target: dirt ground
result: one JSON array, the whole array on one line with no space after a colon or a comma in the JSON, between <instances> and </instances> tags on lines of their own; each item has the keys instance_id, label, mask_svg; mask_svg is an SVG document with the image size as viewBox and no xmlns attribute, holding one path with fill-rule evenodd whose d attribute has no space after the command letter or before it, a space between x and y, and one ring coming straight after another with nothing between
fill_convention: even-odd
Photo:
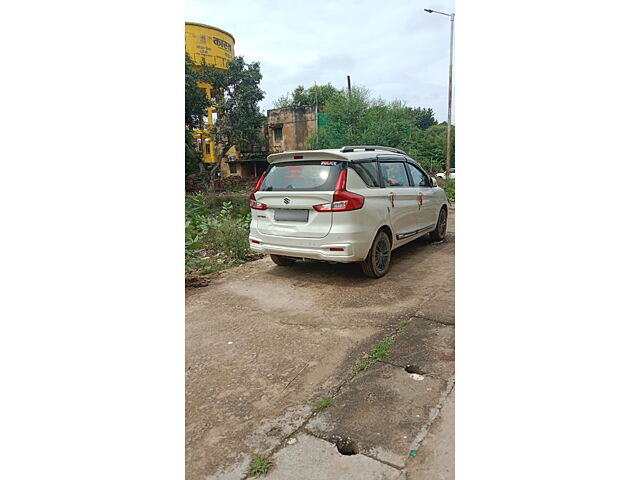
<instances>
[{"instance_id":1,"label":"dirt ground","mask_svg":"<svg viewBox=\"0 0 640 480\"><path fill-rule=\"evenodd\" d=\"M453 380L455 213L451 211L446 239L437 245L417 240L393 252L391 270L384 278L375 280L363 276L358 265L299 262L289 267L278 267L266 258L228 270L213 278L207 287L187 289L186 308L186 479L245 479L250 460L258 455L270 457L292 443L296 434L323 438L323 432L305 428L313 415L312 408L321 397L344 398L344 406L360 401L347 395L354 378L352 368L380 339L398 334L398 342L391 350L389 368L402 369L404 363L418 364L434 389L452 388ZM350 418L368 451L348 458L369 456L401 471L406 465L398 455L375 445L376 440L366 438L367 424ZM411 431L407 443L416 449L429 439L424 428L413 432L412 426L399 422L397 429ZM416 320L413 328L422 328L423 338L418 342L419 334L400 338L399 325ZM433 405L424 405L426 416L438 414L442 403L434 390ZM337 421L345 416L338 407L330 407L337 419L330 426L335 431ZM428 332L419 322L426 322L434 327ZM420 472L432 468L421 461ZM333 438L326 429L326 442ZM403 431L395 431L389 437L400 435Z\"/></svg>"}]
</instances>

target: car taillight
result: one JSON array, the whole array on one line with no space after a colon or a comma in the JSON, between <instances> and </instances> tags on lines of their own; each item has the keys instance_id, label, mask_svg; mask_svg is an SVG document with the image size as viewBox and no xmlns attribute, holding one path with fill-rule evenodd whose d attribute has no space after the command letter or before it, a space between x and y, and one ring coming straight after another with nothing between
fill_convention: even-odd
<instances>
[{"instance_id":1,"label":"car taillight","mask_svg":"<svg viewBox=\"0 0 640 480\"><path fill-rule=\"evenodd\" d=\"M255 197L255 194L252 192L250 196L250 208L252 209L261 210L265 210L269 207L265 204L257 201Z\"/></svg>"},{"instance_id":2,"label":"car taillight","mask_svg":"<svg viewBox=\"0 0 640 480\"><path fill-rule=\"evenodd\" d=\"M350 192L346 190L346 181L347 169L341 171L336 184L336 189L333 196L333 201L330 203L315 205L312 207L319 212L329 212L348 211L360 209L364 204L365 199L363 196Z\"/></svg>"},{"instance_id":3,"label":"car taillight","mask_svg":"<svg viewBox=\"0 0 640 480\"><path fill-rule=\"evenodd\" d=\"M266 204L257 201L255 197L255 192L259 190L261 186L266 175L266 172L263 172L255 187L250 196L250 208L258 210L265 210L268 208Z\"/></svg>"}]
</instances>

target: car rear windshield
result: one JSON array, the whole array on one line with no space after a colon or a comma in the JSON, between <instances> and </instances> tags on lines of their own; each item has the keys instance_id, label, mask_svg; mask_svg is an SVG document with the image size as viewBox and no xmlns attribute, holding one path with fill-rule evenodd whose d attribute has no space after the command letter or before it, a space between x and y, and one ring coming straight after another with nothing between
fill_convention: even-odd
<instances>
[{"instance_id":1,"label":"car rear windshield","mask_svg":"<svg viewBox=\"0 0 640 480\"><path fill-rule=\"evenodd\" d=\"M337 182L338 176L343 167L344 162L336 161L319 161L297 162L278 163L271 166L259 190L264 191L330 191L334 190Z\"/></svg>"}]
</instances>

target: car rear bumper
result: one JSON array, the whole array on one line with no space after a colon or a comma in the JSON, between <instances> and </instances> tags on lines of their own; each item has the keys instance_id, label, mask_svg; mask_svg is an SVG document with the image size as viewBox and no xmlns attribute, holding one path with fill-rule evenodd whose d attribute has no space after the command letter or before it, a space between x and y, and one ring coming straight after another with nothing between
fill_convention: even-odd
<instances>
[{"instance_id":1,"label":"car rear bumper","mask_svg":"<svg viewBox=\"0 0 640 480\"><path fill-rule=\"evenodd\" d=\"M330 234L326 237L320 239L263 235L252 229L249 238L251 250L262 253L335 262L345 263L361 261L367 256L369 247L368 241L347 241L343 238L335 238Z\"/></svg>"}]
</instances>

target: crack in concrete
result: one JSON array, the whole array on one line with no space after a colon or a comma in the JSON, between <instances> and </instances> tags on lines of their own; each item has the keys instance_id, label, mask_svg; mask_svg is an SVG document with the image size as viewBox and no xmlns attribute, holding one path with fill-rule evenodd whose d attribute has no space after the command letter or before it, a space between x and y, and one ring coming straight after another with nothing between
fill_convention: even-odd
<instances>
[{"instance_id":1,"label":"crack in concrete","mask_svg":"<svg viewBox=\"0 0 640 480\"><path fill-rule=\"evenodd\" d=\"M455 327L455 322L445 322L433 319L428 317L420 312L413 316L415 317L413 318L419 318L419 319L446 326L451 326Z\"/></svg>"},{"instance_id":2,"label":"crack in concrete","mask_svg":"<svg viewBox=\"0 0 640 480\"><path fill-rule=\"evenodd\" d=\"M303 368L291 379L280 393L282 394L297 377L308 367L309 363L308 361Z\"/></svg>"},{"instance_id":3,"label":"crack in concrete","mask_svg":"<svg viewBox=\"0 0 640 480\"><path fill-rule=\"evenodd\" d=\"M329 324L314 324L290 323L281 321L277 321L278 324L284 326L292 326L309 328L313 329L324 328L334 330L350 330L354 328L353 325L344 326ZM366 325L367 328L378 328L382 329L384 328L388 328L388 325L382 324L384 325Z\"/></svg>"}]
</instances>

